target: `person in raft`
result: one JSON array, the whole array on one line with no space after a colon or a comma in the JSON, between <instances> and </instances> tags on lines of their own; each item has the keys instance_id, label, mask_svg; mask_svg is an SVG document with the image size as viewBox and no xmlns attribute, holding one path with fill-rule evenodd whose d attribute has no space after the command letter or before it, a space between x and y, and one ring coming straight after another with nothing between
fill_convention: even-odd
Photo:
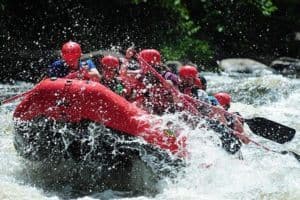
<instances>
[{"instance_id":1,"label":"person in raft","mask_svg":"<svg viewBox=\"0 0 300 200\"><path fill-rule=\"evenodd\" d=\"M119 73L120 67L120 63L117 57L111 56L112 55L108 55L106 56L105 56L100 60L102 72L102 76L101 83L112 90L114 92L121 96L125 97L128 101L131 97L130 95L131 93L131 88L126 87L126 86L123 82L121 77Z\"/></svg>"},{"instance_id":2,"label":"person in raft","mask_svg":"<svg viewBox=\"0 0 300 200\"><path fill-rule=\"evenodd\" d=\"M244 122L244 121L239 113L237 112L230 113L228 112L229 109L231 105L231 97L228 93L224 92L219 92L218 94L217 92L214 96L218 101L224 110L228 111L227 112L224 113L224 115L227 121L227 126L234 130L240 132L241 134L241 127L243 126ZM245 143L247 144L250 142L248 138L247 137L243 137L243 135L239 135L238 137Z\"/></svg>"},{"instance_id":3,"label":"person in raft","mask_svg":"<svg viewBox=\"0 0 300 200\"><path fill-rule=\"evenodd\" d=\"M139 63L136 57L137 52L136 51L134 48L135 47L128 47L130 48L126 49L125 56L124 58L120 58L121 64L121 72L119 73L122 73L122 70L133 73L135 73L135 71L140 69Z\"/></svg>"},{"instance_id":4,"label":"person in raft","mask_svg":"<svg viewBox=\"0 0 300 200\"><path fill-rule=\"evenodd\" d=\"M151 68L154 69L161 75L171 84L176 84L177 78L176 74L173 83L171 76L167 77L165 75L169 74L167 69L162 65L161 60L161 56L160 52L154 49L145 49L134 56L139 60L140 69L136 70L135 79L140 83L135 85L139 86L133 88L136 90L137 104L142 106L146 110L151 113L160 115L166 112L174 112L174 104L172 95L168 89L164 87L157 76L147 69ZM133 76L131 75L127 73L128 76Z\"/></svg>"},{"instance_id":5,"label":"person in raft","mask_svg":"<svg viewBox=\"0 0 300 200\"><path fill-rule=\"evenodd\" d=\"M90 79L95 81L99 81L100 79L100 74L92 60L88 59L89 60L81 61L80 59L82 52L80 45L78 43L71 41L69 41L62 46L61 52L61 56L62 58L55 61L49 66L47 71L48 77L55 77L59 78L64 77L69 78Z\"/></svg>"}]
</instances>

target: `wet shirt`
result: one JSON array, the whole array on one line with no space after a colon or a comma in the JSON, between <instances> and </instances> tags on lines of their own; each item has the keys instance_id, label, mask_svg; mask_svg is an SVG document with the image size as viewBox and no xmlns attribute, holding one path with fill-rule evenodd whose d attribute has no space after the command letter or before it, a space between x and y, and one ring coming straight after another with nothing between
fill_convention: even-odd
<instances>
[{"instance_id":1,"label":"wet shirt","mask_svg":"<svg viewBox=\"0 0 300 200\"><path fill-rule=\"evenodd\" d=\"M134 59L130 59L128 62L128 70L136 70L140 69L139 62Z\"/></svg>"},{"instance_id":2,"label":"wet shirt","mask_svg":"<svg viewBox=\"0 0 300 200\"><path fill-rule=\"evenodd\" d=\"M103 85L107 86L109 88L114 92L120 95L122 95L124 93L125 87L123 83L117 78L113 78L115 79L106 80L108 79L103 79L102 81Z\"/></svg>"},{"instance_id":3,"label":"wet shirt","mask_svg":"<svg viewBox=\"0 0 300 200\"><path fill-rule=\"evenodd\" d=\"M137 95L143 97L143 105L146 110L151 113L158 114L162 114L167 111L168 112L174 112L174 103L172 95L160 82L158 78L151 73L147 72L141 76L139 80L144 86L144 87L137 90Z\"/></svg>"},{"instance_id":4,"label":"wet shirt","mask_svg":"<svg viewBox=\"0 0 300 200\"><path fill-rule=\"evenodd\" d=\"M213 96L208 96L209 102L210 100L211 105L215 106L220 105L217 99Z\"/></svg>"},{"instance_id":5,"label":"wet shirt","mask_svg":"<svg viewBox=\"0 0 300 200\"><path fill-rule=\"evenodd\" d=\"M179 84L179 79L177 75L169 71L167 71L162 74L162 75L164 79L169 80L172 82L174 86L178 86Z\"/></svg>"},{"instance_id":6,"label":"wet shirt","mask_svg":"<svg viewBox=\"0 0 300 200\"><path fill-rule=\"evenodd\" d=\"M201 101L208 103L210 103L209 97L208 95L204 90L196 88L194 92L192 92L195 96L195 97Z\"/></svg>"},{"instance_id":7,"label":"wet shirt","mask_svg":"<svg viewBox=\"0 0 300 200\"><path fill-rule=\"evenodd\" d=\"M70 70L68 66L65 61L60 59L61 60L57 60L50 65L48 67L47 71L48 77L58 77L58 78L67 76L70 72ZM84 68L88 70L89 71L94 68L96 68L96 67L93 61L89 59L88 60L82 61L81 60L79 64L80 68Z\"/></svg>"}]
</instances>

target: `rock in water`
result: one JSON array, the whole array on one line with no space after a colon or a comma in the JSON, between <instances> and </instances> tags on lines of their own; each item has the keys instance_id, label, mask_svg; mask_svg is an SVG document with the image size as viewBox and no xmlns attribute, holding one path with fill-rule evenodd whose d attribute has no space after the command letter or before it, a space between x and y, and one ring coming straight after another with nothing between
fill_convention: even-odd
<instances>
[{"instance_id":1,"label":"rock in water","mask_svg":"<svg viewBox=\"0 0 300 200\"><path fill-rule=\"evenodd\" d=\"M300 59L291 58L287 57L282 57L275 60L271 63L271 67L278 72L284 75L293 75L297 77L300 77Z\"/></svg>"},{"instance_id":2,"label":"rock in water","mask_svg":"<svg viewBox=\"0 0 300 200\"><path fill-rule=\"evenodd\" d=\"M243 73L254 74L258 75L269 74L273 73L273 70L269 67L261 63L251 59L245 58L227 58L229 59L224 59L222 60L218 63L220 68L226 72L229 73Z\"/></svg>"}]
</instances>

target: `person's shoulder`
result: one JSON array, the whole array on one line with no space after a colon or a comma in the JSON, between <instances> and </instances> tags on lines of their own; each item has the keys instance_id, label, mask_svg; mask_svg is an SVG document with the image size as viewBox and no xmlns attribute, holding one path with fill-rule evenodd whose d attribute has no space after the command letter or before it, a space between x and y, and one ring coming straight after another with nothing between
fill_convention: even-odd
<instances>
[{"instance_id":1,"label":"person's shoulder","mask_svg":"<svg viewBox=\"0 0 300 200\"><path fill-rule=\"evenodd\" d=\"M217 106L215 105L220 105L217 99L213 96L209 95L208 97L212 105Z\"/></svg>"},{"instance_id":2,"label":"person's shoulder","mask_svg":"<svg viewBox=\"0 0 300 200\"><path fill-rule=\"evenodd\" d=\"M178 78L177 74L172 73L174 72L169 71L165 71L162 73L163 77L167 78L165 79L171 78Z\"/></svg>"},{"instance_id":3,"label":"person's shoulder","mask_svg":"<svg viewBox=\"0 0 300 200\"><path fill-rule=\"evenodd\" d=\"M209 99L212 100L216 100L217 102L217 99L212 95L208 95Z\"/></svg>"},{"instance_id":4,"label":"person's shoulder","mask_svg":"<svg viewBox=\"0 0 300 200\"><path fill-rule=\"evenodd\" d=\"M96 69L96 66L92 59L86 59L88 60L84 60L80 61L80 67L81 67L85 68L89 70L94 69Z\"/></svg>"},{"instance_id":5,"label":"person's shoulder","mask_svg":"<svg viewBox=\"0 0 300 200\"><path fill-rule=\"evenodd\" d=\"M64 65L64 61L60 59L55 60L54 62L52 62L51 66L59 66Z\"/></svg>"},{"instance_id":6,"label":"person's shoulder","mask_svg":"<svg viewBox=\"0 0 300 200\"><path fill-rule=\"evenodd\" d=\"M50 66L49 64L47 71L47 75L50 77L62 77L66 76L69 72L69 70L67 66L66 66L64 61L62 60L58 60L54 61Z\"/></svg>"},{"instance_id":7,"label":"person's shoulder","mask_svg":"<svg viewBox=\"0 0 300 200\"><path fill-rule=\"evenodd\" d=\"M197 93L202 95L203 96L207 96L208 99L209 97L206 91L202 90L203 89L195 88L197 89Z\"/></svg>"},{"instance_id":8,"label":"person's shoulder","mask_svg":"<svg viewBox=\"0 0 300 200\"><path fill-rule=\"evenodd\" d=\"M92 59L87 59L86 62L91 70L91 68L96 68L96 66Z\"/></svg>"},{"instance_id":9,"label":"person's shoulder","mask_svg":"<svg viewBox=\"0 0 300 200\"><path fill-rule=\"evenodd\" d=\"M94 63L92 59L87 59L86 62L89 63Z\"/></svg>"}]
</instances>

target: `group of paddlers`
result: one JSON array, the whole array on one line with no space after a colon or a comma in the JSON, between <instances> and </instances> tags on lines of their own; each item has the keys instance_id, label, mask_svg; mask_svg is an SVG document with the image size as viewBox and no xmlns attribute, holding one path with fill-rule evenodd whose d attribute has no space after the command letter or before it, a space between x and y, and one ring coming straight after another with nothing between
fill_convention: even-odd
<instances>
[{"instance_id":1,"label":"group of paddlers","mask_svg":"<svg viewBox=\"0 0 300 200\"><path fill-rule=\"evenodd\" d=\"M196 67L192 65L184 65L179 68L177 73L170 70L167 66L162 63L162 58L160 52L154 49L144 49L138 52L133 48L128 48L124 57L118 57L111 55L105 55L97 58L97 66L91 59L81 60L82 52L80 45L74 41L69 41L62 46L61 53L61 59L57 60L48 67L48 77L91 80L99 82L117 94L123 97L128 101L147 111L152 114L161 115L165 113L188 110L195 106L197 111L204 116L209 116L211 119L213 114L216 119L232 129L235 136L245 143L249 142L243 134L243 119L236 114L226 112L230 109L231 97L228 93L222 92L211 95L206 94L207 82L204 76L200 74ZM184 94L185 98L179 96Z\"/></svg>"}]
</instances>

